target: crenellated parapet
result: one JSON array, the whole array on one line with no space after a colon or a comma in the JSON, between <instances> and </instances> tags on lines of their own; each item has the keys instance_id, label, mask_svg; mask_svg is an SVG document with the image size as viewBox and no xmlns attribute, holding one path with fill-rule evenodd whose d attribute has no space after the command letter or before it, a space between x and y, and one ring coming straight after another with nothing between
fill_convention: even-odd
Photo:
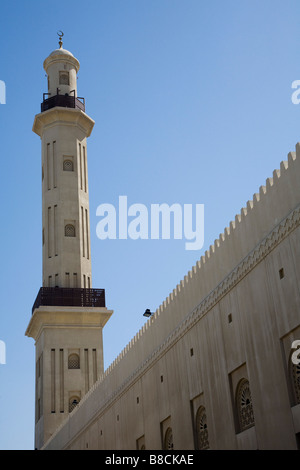
<instances>
[{"instance_id":1,"label":"crenellated parapet","mask_svg":"<svg viewBox=\"0 0 300 470\"><path fill-rule=\"evenodd\" d=\"M219 236L210 246L188 273L178 284L169 295L161 304L139 333L139 336L157 319L171 309L173 314L168 319L168 327L172 322L174 327L180 321L183 310L180 309L180 304L190 304L190 311L217 286L254 248L261 240L265 238L284 217L300 203L300 143L297 143L295 152L289 152L287 161L282 161L279 169L274 170L273 177L267 178L265 185L260 186L259 190L246 204Z\"/></svg>"}]
</instances>

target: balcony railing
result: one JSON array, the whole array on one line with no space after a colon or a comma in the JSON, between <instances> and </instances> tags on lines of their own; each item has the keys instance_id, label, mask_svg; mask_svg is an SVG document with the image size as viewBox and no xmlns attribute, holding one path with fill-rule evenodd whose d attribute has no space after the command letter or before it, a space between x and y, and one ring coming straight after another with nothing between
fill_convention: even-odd
<instances>
[{"instance_id":1,"label":"balcony railing","mask_svg":"<svg viewBox=\"0 0 300 470\"><path fill-rule=\"evenodd\" d=\"M85 113L85 102L84 98L81 98L69 95L62 95L58 94L56 95L51 97L43 100L41 104L41 112L48 110L57 106L62 107L72 108L76 108L81 110Z\"/></svg>"},{"instance_id":2,"label":"balcony railing","mask_svg":"<svg viewBox=\"0 0 300 470\"><path fill-rule=\"evenodd\" d=\"M32 308L32 314L35 309L41 306L54 306L77 307L105 307L105 289L70 288L50 287L41 287Z\"/></svg>"}]
</instances>

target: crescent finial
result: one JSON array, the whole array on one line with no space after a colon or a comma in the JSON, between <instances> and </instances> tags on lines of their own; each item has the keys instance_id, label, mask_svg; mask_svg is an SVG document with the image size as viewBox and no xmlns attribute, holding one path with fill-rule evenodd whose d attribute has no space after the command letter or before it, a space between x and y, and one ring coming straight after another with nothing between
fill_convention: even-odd
<instances>
[{"instance_id":1,"label":"crescent finial","mask_svg":"<svg viewBox=\"0 0 300 470\"><path fill-rule=\"evenodd\" d=\"M62 38L64 35L64 34L61 30L57 32L57 34L59 37L59 44L60 48L62 48L63 42L62 43Z\"/></svg>"}]
</instances>

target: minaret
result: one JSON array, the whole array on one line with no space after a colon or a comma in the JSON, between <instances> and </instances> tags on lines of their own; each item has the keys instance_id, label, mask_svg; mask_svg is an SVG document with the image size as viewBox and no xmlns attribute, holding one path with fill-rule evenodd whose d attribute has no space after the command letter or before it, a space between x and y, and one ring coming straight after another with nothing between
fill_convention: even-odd
<instances>
[{"instance_id":1,"label":"minaret","mask_svg":"<svg viewBox=\"0 0 300 470\"><path fill-rule=\"evenodd\" d=\"M35 116L33 130L41 138L42 154L42 230L43 256L43 286L39 291L32 310L32 316L25 334L35 339L36 352L35 447L39 450L86 393L103 371L103 352L102 329L113 312L105 307L105 290L92 288L87 157L87 139L93 130L94 122L85 112L85 100L77 96L77 75L79 68L79 62L71 53L63 48L61 32L59 43L60 48L55 50L43 61L48 80L48 92L44 94L40 113Z\"/></svg>"}]
</instances>

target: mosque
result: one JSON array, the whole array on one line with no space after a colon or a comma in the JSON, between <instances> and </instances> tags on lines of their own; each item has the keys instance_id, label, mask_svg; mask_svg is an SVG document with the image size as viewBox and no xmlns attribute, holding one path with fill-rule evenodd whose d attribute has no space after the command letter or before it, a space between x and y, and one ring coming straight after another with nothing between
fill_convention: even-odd
<instances>
[{"instance_id":1,"label":"mosque","mask_svg":"<svg viewBox=\"0 0 300 470\"><path fill-rule=\"evenodd\" d=\"M26 334L35 341L36 359L35 392L35 448L47 450L82 449L117 450L215 450L300 449L300 361L297 350L300 340L300 143L287 157L234 218L230 224L155 311L149 312L147 321L109 367L104 371L102 331L113 312L106 304L105 289L93 287L91 268L87 144L95 122L86 112L84 99L77 95L77 77L80 62L63 46L61 34L59 45L43 62L48 79L48 91L44 94L40 113L35 116L32 130L41 138L43 279L42 286L36 296Z\"/></svg>"}]
</instances>

